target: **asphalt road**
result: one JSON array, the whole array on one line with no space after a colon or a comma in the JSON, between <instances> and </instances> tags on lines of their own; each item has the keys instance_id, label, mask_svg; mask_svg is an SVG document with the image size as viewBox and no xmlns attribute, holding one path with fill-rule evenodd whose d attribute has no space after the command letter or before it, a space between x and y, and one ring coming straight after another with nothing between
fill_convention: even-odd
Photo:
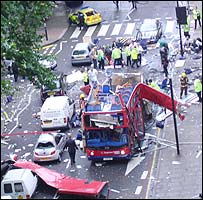
<instances>
[{"instance_id":1,"label":"asphalt road","mask_svg":"<svg viewBox=\"0 0 203 200\"><path fill-rule=\"evenodd\" d=\"M111 190L110 194L110 198L120 199L123 198L131 199L138 198L145 198L153 157L153 152L147 153L142 157L144 158L137 166L135 157L131 161L105 162L93 163L87 159L83 151L79 150L76 156L76 166L72 168L69 164L69 157L67 152L63 152L62 163L46 163L45 166L49 168L65 174L83 179L109 181ZM128 2L121 2L119 11L118 9L117 11L115 5L111 2L106 1L97 3L93 2L85 2L85 5L93 6L96 9L102 14L104 20L101 24L97 26L91 38L96 38L102 25L109 25L109 30L105 36L100 37L100 44L110 44L118 36L112 36L111 33L115 24L120 23L122 24L121 32L119 37L126 36L124 33L128 23L132 22L132 23L136 22L136 27L139 28L145 18L160 18L163 25L163 29L165 29L168 19L175 20L175 11L176 1L161 2L161 1L155 3L146 1L141 4L138 4L138 11L131 11L130 9L131 4ZM87 31L83 29L78 38L70 39L76 27L69 27L63 38L54 45L44 49L42 53L48 54L50 50L56 55L58 64L57 70L65 73L69 75L73 72L75 72L81 68L79 67L72 67L70 63L70 56L73 48L77 42L82 42L82 38ZM38 134L25 135L11 136L9 144L1 146L1 156L2 160L8 158L9 153L14 152L18 153L19 157L23 158L23 154L27 160L32 159L33 144L34 145L38 136ZM22 128L14 128L13 133L19 132L42 131L40 127L40 120L32 117L32 114L40 111L41 105L39 90L37 89L28 91L31 93L30 103L26 109L19 116L19 123L22 124ZM160 71L162 70L160 66L159 49L153 48L144 56L148 64L135 71L142 71L145 78L161 79L165 76ZM77 81L67 94L73 98L78 100L80 93L79 87L83 85L82 81ZM46 192L40 191L35 198L51 198L54 192L48 195ZM176 27L171 34L171 39L174 39L178 34ZM136 166L132 171L125 175L128 166ZM99 71L99 80L103 81L105 77L102 71ZM135 70L124 68L124 71L129 72L134 72ZM155 135L155 128L147 131ZM154 145L150 144L147 150L152 150ZM76 135L77 129L69 130ZM121 69L115 69L116 72L121 72ZM7 130L10 130L14 127L10 126ZM10 144L16 144L15 147ZM156 73L152 70L155 69Z\"/></svg>"}]
</instances>

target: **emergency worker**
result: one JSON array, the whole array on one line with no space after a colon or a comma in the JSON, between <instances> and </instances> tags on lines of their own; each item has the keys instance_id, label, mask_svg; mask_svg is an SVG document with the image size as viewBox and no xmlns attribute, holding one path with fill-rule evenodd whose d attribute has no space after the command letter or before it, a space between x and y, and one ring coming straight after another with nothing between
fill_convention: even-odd
<instances>
[{"instance_id":1,"label":"emergency worker","mask_svg":"<svg viewBox=\"0 0 203 200\"><path fill-rule=\"evenodd\" d=\"M182 99L183 91L185 94L186 97L187 95L188 83L189 81L187 76L186 73L182 73L181 76L180 81L181 85L180 92L180 99Z\"/></svg>"},{"instance_id":2,"label":"emergency worker","mask_svg":"<svg viewBox=\"0 0 203 200\"><path fill-rule=\"evenodd\" d=\"M82 75L83 77L83 81L85 86L89 84L89 79L87 67L85 67Z\"/></svg>"},{"instance_id":3,"label":"emergency worker","mask_svg":"<svg viewBox=\"0 0 203 200\"><path fill-rule=\"evenodd\" d=\"M104 52L102 48L98 49L98 55L99 69L105 70L104 69Z\"/></svg>"},{"instance_id":4,"label":"emergency worker","mask_svg":"<svg viewBox=\"0 0 203 200\"><path fill-rule=\"evenodd\" d=\"M79 25L81 31L82 26L84 26L84 15L83 14L79 12L78 15Z\"/></svg>"},{"instance_id":5,"label":"emergency worker","mask_svg":"<svg viewBox=\"0 0 203 200\"><path fill-rule=\"evenodd\" d=\"M79 118L81 119L82 112L85 110L85 103L86 105L85 99L85 95L84 94L80 94L80 98L79 103L80 109Z\"/></svg>"},{"instance_id":6,"label":"emergency worker","mask_svg":"<svg viewBox=\"0 0 203 200\"><path fill-rule=\"evenodd\" d=\"M193 18L195 21L195 31L197 27L197 19L199 23L200 28L201 27L201 23L200 18L201 18L200 13L200 11L197 7L197 5L193 10Z\"/></svg>"},{"instance_id":7,"label":"emergency worker","mask_svg":"<svg viewBox=\"0 0 203 200\"><path fill-rule=\"evenodd\" d=\"M153 81L151 80L153 79L149 79L148 83L149 81L149 86L150 86L155 89L159 91L160 89L160 87Z\"/></svg>"},{"instance_id":8,"label":"emergency worker","mask_svg":"<svg viewBox=\"0 0 203 200\"><path fill-rule=\"evenodd\" d=\"M197 77L199 76L195 76L194 85L194 90L196 93L199 99L199 100L197 101L202 102L202 96L201 98L202 88L202 84L199 78Z\"/></svg>"},{"instance_id":9,"label":"emergency worker","mask_svg":"<svg viewBox=\"0 0 203 200\"><path fill-rule=\"evenodd\" d=\"M187 16L187 24L182 25L183 30L184 34L185 37L189 37L190 39L190 33L189 35L190 27L190 16Z\"/></svg>"},{"instance_id":10,"label":"emergency worker","mask_svg":"<svg viewBox=\"0 0 203 200\"><path fill-rule=\"evenodd\" d=\"M122 54L121 50L117 47L115 47L112 51L112 58L114 61L114 68L115 70L115 66L119 64L121 64L123 68L122 58Z\"/></svg>"},{"instance_id":11,"label":"emergency worker","mask_svg":"<svg viewBox=\"0 0 203 200\"><path fill-rule=\"evenodd\" d=\"M134 68L134 64L136 64L137 68L139 67L138 64L138 49L136 47L135 45L131 52L131 56L132 62L131 67Z\"/></svg>"},{"instance_id":12,"label":"emergency worker","mask_svg":"<svg viewBox=\"0 0 203 200\"><path fill-rule=\"evenodd\" d=\"M126 64L127 66L131 66L131 51L129 46L127 44L124 50L126 55Z\"/></svg>"}]
</instances>

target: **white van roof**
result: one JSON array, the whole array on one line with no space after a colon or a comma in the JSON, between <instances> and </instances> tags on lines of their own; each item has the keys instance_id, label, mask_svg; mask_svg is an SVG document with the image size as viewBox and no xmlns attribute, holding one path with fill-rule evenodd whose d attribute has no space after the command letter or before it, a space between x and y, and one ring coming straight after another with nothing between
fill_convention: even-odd
<instances>
[{"instance_id":1,"label":"white van roof","mask_svg":"<svg viewBox=\"0 0 203 200\"><path fill-rule=\"evenodd\" d=\"M48 108L52 109L54 108L59 109L64 107L64 104L66 104L68 100L68 97L66 96L53 96L55 97L51 97L47 98L42 106L42 110L45 106L46 110Z\"/></svg>"},{"instance_id":2,"label":"white van roof","mask_svg":"<svg viewBox=\"0 0 203 200\"><path fill-rule=\"evenodd\" d=\"M3 181L19 181L23 179L29 175L27 174L31 172L31 170L29 169L13 169L9 171L8 171L4 177Z\"/></svg>"}]
</instances>

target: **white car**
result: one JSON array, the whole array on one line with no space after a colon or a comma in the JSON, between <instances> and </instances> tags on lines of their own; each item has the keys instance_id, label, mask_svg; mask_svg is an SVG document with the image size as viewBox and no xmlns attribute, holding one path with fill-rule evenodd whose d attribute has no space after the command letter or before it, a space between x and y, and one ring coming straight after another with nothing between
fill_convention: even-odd
<instances>
[{"instance_id":1,"label":"white car","mask_svg":"<svg viewBox=\"0 0 203 200\"><path fill-rule=\"evenodd\" d=\"M72 52L71 59L71 63L74 67L74 65L77 65L82 64L80 65L87 64L91 64L90 52L91 50L90 45L87 43L77 43L75 47Z\"/></svg>"},{"instance_id":2,"label":"white car","mask_svg":"<svg viewBox=\"0 0 203 200\"><path fill-rule=\"evenodd\" d=\"M33 156L33 161L38 162L51 161L58 160L60 163L61 159L61 156L64 150L67 139L67 135L65 133L55 132L51 132L46 134L41 134L38 139L34 149Z\"/></svg>"},{"instance_id":3,"label":"white car","mask_svg":"<svg viewBox=\"0 0 203 200\"><path fill-rule=\"evenodd\" d=\"M46 59L48 60L41 60L38 62L46 67L44 68L47 68L53 70L57 67L57 63L56 60L52 59L50 60Z\"/></svg>"}]
</instances>

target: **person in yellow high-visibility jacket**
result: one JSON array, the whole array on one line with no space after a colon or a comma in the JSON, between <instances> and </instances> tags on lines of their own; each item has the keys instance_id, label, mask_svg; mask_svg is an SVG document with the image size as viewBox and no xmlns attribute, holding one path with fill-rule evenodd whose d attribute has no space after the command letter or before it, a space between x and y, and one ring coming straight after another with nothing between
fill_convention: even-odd
<instances>
[{"instance_id":1,"label":"person in yellow high-visibility jacket","mask_svg":"<svg viewBox=\"0 0 203 200\"><path fill-rule=\"evenodd\" d=\"M196 93L199 99L199 100L197 101L202 102L202 96L201 98L202 88L202 84L200 80L197 76L195 76L194 85L194 90Z\"/></svg>"},{"instance_id":2,"label":"person in yellow high-visibility jacket","mask_svg":"<svg viewBox=\"0 0 203 200\"><path fill-rule=\"evenodd\" d=\"M195 31L197 27L197 19L199 23L200 28L201 27L201 23L200 18L201 20L201 15L200 11L197 7L197 5L193 10L193 18L195 21Z\"/></svg>"},{"instance_id":3,"label":"person in yellow high-visibility jacket","mask_svg":"<svg viewBox=\"0 0 203 200\"><path fill-rule=\"evenodd\" d=\"M190 33L189 35L190 27L190 17L188 14L187 19L187 24L182 25L183 30L184 34L184 35L187 39L188 36L190 39Z\"/></svg>"},{"instance_id":4,"label":"person in yellow high-visibility jacket","mask_svg":"<svg viewBox=\"0 0 203 200\"><path fill-rule=\"evenodd\" d=\"M138 53L139 53L137 48L135 47L137 46L134 46L131 52L131 56L132 62L131 67L134 68L134 64L136 64L137 68L139 67L138 62Z\"/></svg>"}]
</instances>

